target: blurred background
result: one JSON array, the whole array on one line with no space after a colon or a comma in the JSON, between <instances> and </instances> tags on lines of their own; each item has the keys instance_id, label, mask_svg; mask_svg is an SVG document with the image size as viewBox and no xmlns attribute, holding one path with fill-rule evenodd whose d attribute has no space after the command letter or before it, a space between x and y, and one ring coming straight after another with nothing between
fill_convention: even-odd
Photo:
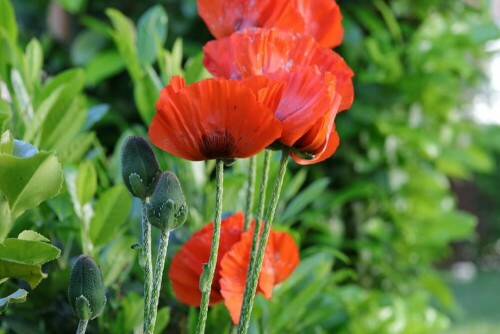
<instances>
[{"instance_id":1,"label":"blurred background","mask_svg":"<svg viewBox=\"0 0 500 334\"><path fill-rule=\"evenodd\" d=\"M345 39L337 50L355 72L355 105L335 118L342 143L335 155L324 163L305 168L291 164L277 218L277 228L291 231L300 244L302 264L295 276L278 288L272 302L258 301L253 332L280 333L500 333L500 3L492 0L338 0L344 17ZM39 41L43 55L42 81L30 92L41 105L38 86L67 70L79 67L84 75L77 94L85 103L74 112L86 113L82 125L69 136L40 142L40 148L57 151L67 174L76 173L85 161L91 161L98 181L95 203L112 187L121 184L117 158L124 138L131 133L145 134L159 88L173 75L182 74L191 82L208 75L201 65L201 47L212 38L196 11L196 0L147 2L131 1L44 0L34 1L12 0L18 27L17 45L22 51L34 37ZM73 216L70 196L65 193L20 218L13 232L32 227L50 238L63 252L62 258L44 270L50 274L29 296L28 302L10 307L0 320L0 333L65 333L75 324L65 298L65 281L72 259L84 248L78 236L82 220ZM105 315L89 328L90 333L130 333L141 315L134 306L140 299L140 269L129 249L138 230L138 203L126 199L132 213L113 230L112 238L95 241L95 254L104 272L111 299ZM196 166L159 153L162 165L179 173L190 203L190 222L175 234L169 256L191 233L210 219L212 183L210 162L206 174ZM195 312L175 301L166 281L161 303L169 315L163 333L188 332ZM246 164L241 161L228 173L226 207L240 209ZM16 65L4 53L0 54L0 77L13 101L18 93L9 73ZM211 311L212 326L230 323L222 306ZM0 286L2 296L10 284L23 284L14 281ZM14 135L22 136L23 130L11 125Z\"/></svg>"}]
</instances>

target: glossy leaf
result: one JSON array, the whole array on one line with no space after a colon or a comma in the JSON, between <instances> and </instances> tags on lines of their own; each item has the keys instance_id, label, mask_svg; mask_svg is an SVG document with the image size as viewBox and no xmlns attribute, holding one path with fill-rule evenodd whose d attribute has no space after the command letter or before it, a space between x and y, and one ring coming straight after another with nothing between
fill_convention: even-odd
<instances>
[{"instance_id":1,"label":"glossy leaf","mask_svg":"<svg viewBox=\"0 0 500 334\"><path fill-rule=\"evenodd\" d=\"M58 257L60 253L59 249L45 242L40 241L26 240L8 238L3 241L2 247L0 247L0 279L12 277L22 279L26 281L30 284L31 288L35 288L46 275L41 270L42 265Z\"/></svg>"},{"instance_id":2,"label":"glossy leaf","mask_svg":"<svg viewBox=\"0 0 500 334\"><path fill-rule=\"evenodd\" d=\"M92 200L96 192L97 188L97 176L96 171L92 163L88 161L83 161L80 165L77 172L76 186L77 198L79 202L82 206L86 204Z\"/></svg>"},{"instance_id":3,"label":"glossy leaf","mask_svg":"<svg viewBox=\"0 0 500 334\"><path fill-rule=\"evenodd\" d=\"M28 293L26 290L22 289L18 289L18 290L4 298L0 298L0 314L1 314L6 310L9 305L9 304L16 303L21 303L25 302L27 297Z\"/></svg>"},{"instance_id":4,"label":"glossy leaf","mask_svg":"<svg viewBox=\"0 0 500 334\"><path fill-rule=\"evenodd\" d=\"M167 15L162 6L156 5L145 12L138 21L137 28L138 33L137 44L138 55L142 64L149 64L153 62L157 54L157 48L162 46L165 42L167 35L167 28L168 20Z\"/></svg>"},{"instance_id":5,"label":"glossy leaf","mask_svg":"<svg viewBox=\"0 0 500 334\"><path fill-rule=\"evenodd\" d=\"M95 246L102 245L116 238L118 231L125 222L130 214L131 200L127 190L124 186L115 186L102 193L94 208L94 215L90 223L89 233L92 241Z\"/></svg>"},{"instance_id":6,"label":"glossy leaf","mask_svg":"<svg viewBox=\"0 0 500 334\"><path fill-rule=\"evenodd\" d=\"M61 165L58 160L52 153L42 152L28 158L19 158L14 156L2 154L0 156L0 168L3 172L0 175L0 190L8 200L11 212L12 219L15 219L25 211L36 206L43 201L58 194L61 188L63 180L63 175Z\"/></svg>"}]
</instances>

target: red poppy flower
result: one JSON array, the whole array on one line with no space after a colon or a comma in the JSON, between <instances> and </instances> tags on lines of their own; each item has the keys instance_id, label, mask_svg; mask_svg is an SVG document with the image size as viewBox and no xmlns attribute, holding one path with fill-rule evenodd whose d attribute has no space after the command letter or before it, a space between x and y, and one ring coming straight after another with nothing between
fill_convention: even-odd
<instances>
[{"instance_id":1,"label":"red poppy flower","mask_svg":"<svg viewBox=\"0 0 500 334\"><path fill-rule=\"evenodd\" d=\"M242 239L232 247L230 251L225 255L221 263L221 274L220 287L224 302L230 313L233 323L238 323L239 321L245 286L249 261L249 255L251 247L251 240L252 236L251 231L243 234ZM293 271L299 263L299 258L298 249L292 237L284 232L275 232L271 230L266 250L257 288L257 293L261 293L269 300L272 296L272 291L274 286L284 281Z\"/></svg>"},{"instance_id":2,"label":"red poppy flower","mask_svg":"<svg viewBox=\"0 0 500 334\"><path fill-rule=\"evenodd\" d=\"M204 65L214 76L237 79L254 75L267 75L280 70L289 71L299 68L316 66L322 74L329 72L335 76L336 80L335 90L341 97L339 111L349 109L352 104L354 97L352 78L354 74L342 57L333 51L320 45L311 36L292 33L278 29L260 29L254 28L234 33L229 37L208 42L204 47Z\"/></svg>"},{"instance_id":3,"label":"red poppy flower","mask_svg":"<svg viewBox=\"0 0 500 334\"><path fill-rule=\"evenodd\" d=\"M312 35L320 44L329 48L340 45L343 37L343 29L341 24L342 16L339 8L334 0L277 0L273 1L263 0L235 0L231 1L217 0L198 0L198 6L199 12L212 34L217 38L222 38L230 35L234 32L250 27L271 28L275 27L300 33L306 33Z\"/></svg>"},{"instance_id":4,"label":"red poppy flower","mask_svg":"<svg viewBox=\"0 0 500 334\"><path fill-rule=\"evenodd\" d=\"M154 117L149 129L149 135L153 144L166 151L181 158L195 161L213 159L245 158L256 154L272 143L277 138L281 135L281 124L274 116L274 110L281 98L285 83L261 77L253 78L243 81L228 80L219 78L205 80L186 86L184 79L180 77L174 77L169 85L162 90L158 101L156 105L157 113Z\"/></svg>"},{"instance_id":5,"label":"red poppy flower","mask_svg":"<svg viewBox=\"0 0 500 334\"><path fill-rule=\"evenodd\" d=\"M292 158L298 163L304 165L317 163L326 159L334 153L340 142L333 123L337 113L350 107L353 100L352 71L340 56L334 52L321 46L310 37L282 31L278 29L267 30L261 29L248 29L242 32L234 33L231 37L208 43L205 47L205 65L214 75L235 78L243 78L257 74L288 82L276 111L275 116L282 122L283 132L278 141L293 149ZM216 48L218 53L215 58Z\"/></svg>"},{"instance_id":6,"label":"red poppy flower","mask_svg":"<svg viewBox=\"0 0 500 334\"><path fill-rule=\"evenodd\" d=\"M210 305L223 301L230 312L233 322L237 323L242 303L251 246L251 241L253 225L249 231L243 232L244 215L240 212L222 220L220 245L210 299ZM200 306L201 294L199 290L199 281L202 271L203 264L208 262L213 232L213 222L192 235L192 236L173 257L168 274L172 282L172 287L177 298L184 303L193 306ZM271 298L273 287L286 279L293 271L299 262L298 249L293 239L287 233L271 231L257 288L257 292L262 294L267 298Z\"/></svg>"},{"instance_id":7,"label":"red poppy flower","mask_svg":"<svg viewBox=\"0 0 500 334\"><path fill-rule=\"evenodd\" d=\"M325 78L326 86L329 87L328 92L330 99L329 111L308 130L299 140L294 143L291 155L296 162L302 165L308 165L321 162L332 156L339 145L339 137L334 124L335 117L340 104L340 96L333 89L335 78L330 73L326 73Z\"/></svg>"}]
</instances>

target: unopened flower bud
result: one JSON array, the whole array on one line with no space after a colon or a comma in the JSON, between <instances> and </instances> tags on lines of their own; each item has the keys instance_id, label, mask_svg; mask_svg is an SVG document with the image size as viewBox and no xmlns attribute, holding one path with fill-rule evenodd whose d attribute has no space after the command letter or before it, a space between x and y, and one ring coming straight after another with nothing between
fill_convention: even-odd
<instances>
[{"instance_id":1,"label":"unopened flower bud","mask_svg":"<svg viewBox=\"0 0 500 334\"><path fill-rule=\"evenodd\" d=\"M133 196L144 199L152 194L158 177L161 171L153 151L147 142L142 137L136 136L130 136L126 141L123 147L122 154L122 175L125 184Z\"/></svg>"},{"instance_id":2,"label":"unopened flower bud","mask_svg":"<svg viewBox=\"0 0 500 334\"><path fill-rule=\"evenodd\" d=\"M188 209L181 186L175 174L171 172L164 172L160 176L153 193L146 205L147 215L150 224L162 230L172 230L180 226L186 221L188 213Z\"/></svg>"},{"instance_id":3,"label":"unopened flower bud","mask_svg":"<svg viewBox=\"0 0 500 334\"><path fill-rule=\"evenodd\" d=\"M70 281L68 293L69 301L76 315L82 320L86 320L93 319L102 314L106 301L105 290L100 269L91 257L82 255L78 259L72 269L70 276Z\"/></svg>"}]
</instances>

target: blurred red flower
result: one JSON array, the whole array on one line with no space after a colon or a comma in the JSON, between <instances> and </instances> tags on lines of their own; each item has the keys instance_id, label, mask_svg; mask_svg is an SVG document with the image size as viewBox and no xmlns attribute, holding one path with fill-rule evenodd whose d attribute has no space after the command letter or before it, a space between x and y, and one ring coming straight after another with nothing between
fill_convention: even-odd
<instances>
[{"instance_id":1,"label":"blurred red flower","mask_svg":"<svg viewBox=\"0 0 500 334\"><path fill-rule=\"evenodd\" d=\"M253 226L249 231L243 232L244 215L240 212L227 218L222 221L220 244L215 272L210 298L210 305L224 301L234 323L237 323L239 319L250 256L251 242ZM192 306L200 306L201 294L199 287L199 280L202 273L202 265L208 262L212 240L213 223L209 223L199 231L194 233L191 237L179 250L172 259L168 275L172 282L172 288L177 298L182 302ZM286 279L293 271L299 263L298 249L292 237L286 233L271 231L257 288L257 292L263 294L267 299L271 298L273 287Z\"/></svg>"},{"instance_id":2,"label":"blurred red flower","mask_svg":"<svg viewBox=\"0 0 500 334\"><path fill-rule=\"evenodd\" d=\"M160 93L156 106L157 111L149 128L149 135L153 144L174 155L186 159L195 161L215 159L245 158L256 154L275 141L281 134L281 123L274 117L274 113L281 98L284 86L283 82L278 81L259 76L251 76L244 80L240 81L217 78L206 79L188 86L182 77L174 77L170 83Z\"/></svg>"},{"instance_id":3,"label":"blurred red flower","mask_svg":"<svg viewBox=\"0 0 500 334\"><path fill-rule=\"evenodd\" d=\"M342 16L339 8L334 0L276 0L272 1L264 0L197 0L199 12L212 34L217 38L222 38L230 35L234 32L250 27L271 28L275 27L300 33L306 33L311 35L322 45L329 48L340 45L343 37L343 29L341 24Z\"/></svg>"}]
</instances>

